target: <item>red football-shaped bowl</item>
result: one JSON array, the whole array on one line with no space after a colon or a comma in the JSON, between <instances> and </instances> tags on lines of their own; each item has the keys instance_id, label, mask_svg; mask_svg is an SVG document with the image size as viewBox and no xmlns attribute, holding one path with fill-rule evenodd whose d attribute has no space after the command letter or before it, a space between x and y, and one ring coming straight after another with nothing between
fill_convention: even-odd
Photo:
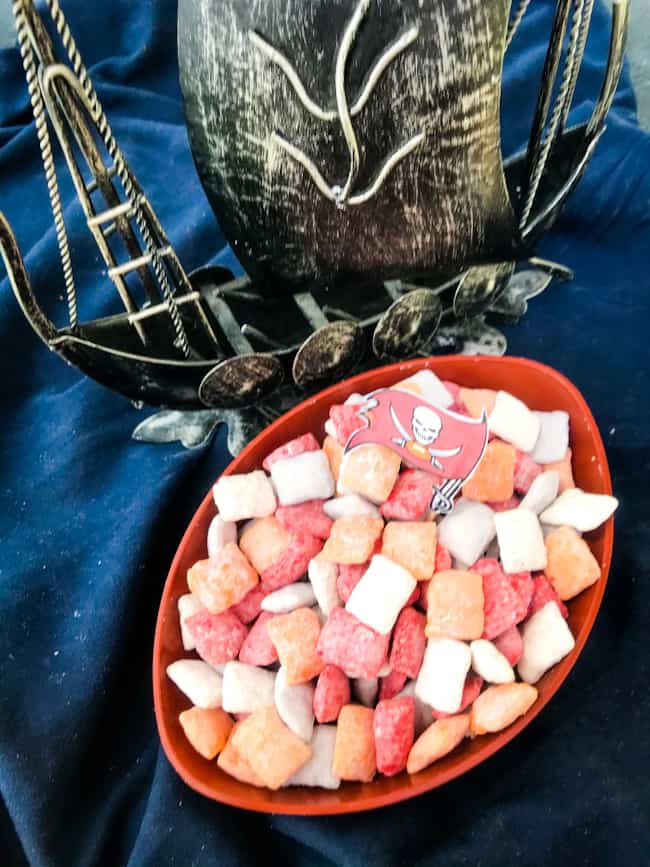
<instances>
[{"instance_id":1,"label":"red football-shaped bowl","mask_svg":"<svg viewBox=\"0 0 650 867\"><path fill-rule=\"evenodd\" d=\"M187 590L186 573L193 562L206 557L206 533L216 508L209 489L180 542L165 584L156 627L153 660L153 684L156 719L163 747L172 765L188 785L209 798L249 810L287 814L310 815L347 813L385 806L427 792L472 769L508 743L540 713L570 672L585 644L601 604L610 566L613 542L613 519L609 519L603 526L586 537L601 568L602 578L569 603L569 624L576 640L575 649L536 684L540 695L531 710L502 732L466 740L454 752L413 776L405 772L390 778L378 776L372 783L343 783L338 791L290 787L274 792L243 784L223 773L216 763L204 760L187 742L177 717L189 705L187 700L164 673L170 663L185 656L180 637L177 600ZM375 389L389 386L423 368L431 368L439 377L469 387L507 390L536 410L564 410L569 412L575 484L590 492L611 494L611 480L603 444L593 417L582 395L565 377L551 368L531 360L509 357L451 356L416 360L375 369L350 378L311 397L278 419L260 434L229 464L224 474L248 472L260 468L265 455L288 440L311 431L321 440L330 405L342 403L352 392L367 393Z\"/></svg>"}]
</instances>

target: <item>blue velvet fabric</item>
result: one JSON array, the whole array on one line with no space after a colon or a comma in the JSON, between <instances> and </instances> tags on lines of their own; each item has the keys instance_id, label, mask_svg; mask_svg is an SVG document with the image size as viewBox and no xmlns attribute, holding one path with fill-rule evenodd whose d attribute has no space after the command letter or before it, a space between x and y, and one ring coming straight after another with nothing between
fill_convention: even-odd
<instances>
[{"instance_id":1,"label":"blue velvet fabric","mask_svg":"<svg viewBox=\"0 0 650 867\"><path fill-rule=\"evenodd\" d=\"M616 492L622 502L616 525L615 559L603 607L583 655L562 690L528 729L490 761L441 790L383 811L338 818L292 818L248 814L205 800L187 788L171 769L160 748L153 717L150 669L154 623L164 578L182 532L207 487L229 460L223 433L201 450L138 445L129 436L140 416L130 404L65 366L40 343L23 319L5 279L0 284L0 351L2 360L0 462L0 864L56 867L267 864L318 865L451 865L647 864L650 848L648 762L650 750L647 644L650 535L646 506L650 448L648 397L649 345L650 137L636 126L634 93L625 71L606 134L581 184L540 252L575 268L575 281L554 286L533 302L523 323L507 330L511 351L553 364L574 381L589 400L607 445ZM177 80L174 0L111 0L110 4L68 0L63 5L113 129L188 270L211 261L234 266L192 167ZM62 276L18 51L0 51L0 206L15 228L35 288L59 323L65 322ZM511 153L526 142L554 2L535 0L506 62L503 103L504 150ZM114 310L114 297L67 181L62 186L84 319ZM609 12L597 2L574 118L586 118L600 83L608 36Z\"/></svg>"}]
</instances>

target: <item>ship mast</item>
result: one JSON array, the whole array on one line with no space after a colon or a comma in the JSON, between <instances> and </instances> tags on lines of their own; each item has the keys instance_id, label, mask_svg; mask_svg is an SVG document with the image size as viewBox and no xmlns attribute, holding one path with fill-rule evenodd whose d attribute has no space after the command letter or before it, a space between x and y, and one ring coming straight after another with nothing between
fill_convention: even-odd
<instances>
[{"instance_id":1,"label":"ship mast","mask_svg":"<svg viewBox=\"0 0 650 867\"><path fill-rule=\"evenodd\" d=\"M13 7L21 53L29 90L57 234L65 280L70 329L77 328L77 295L47 122L49 118L63 153L90 231L101 254L129 321L144 348L155 354L189 359L201 357L189 336L180 307L192 307L193 332L197 327L217 357L223 354L199 293L195 292L151 204L144 194L116 141L57 0L43 0L67 54L68 65L59 61L50 38L32 0L15 0ZM161 344L160 329L154 336L146 330L147 312L154 306L168 317L171 327L170 339Z\"/></svg>"}]
</instances>

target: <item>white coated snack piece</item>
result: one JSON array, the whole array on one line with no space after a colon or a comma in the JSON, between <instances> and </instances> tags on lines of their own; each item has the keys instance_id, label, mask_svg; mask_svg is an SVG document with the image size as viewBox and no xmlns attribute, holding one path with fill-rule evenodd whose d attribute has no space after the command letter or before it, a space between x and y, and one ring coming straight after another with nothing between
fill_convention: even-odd
<instances>
[{"instance_id":1,"label":"white coated snack piece","mask_svg":"<svg viewBox=\"0 0 650 867\"><path fill-rule=\"evenodd\" d=\"M368 568L351 593L345 607L362 622L381 634L390 633L401 610L412 593L417 583L415 578L405 568L380 554L372 557Z\"/></svg>"},{"instance_id":2,"label":"white coated snack piece","mask_svg":"<svg viewBox=\"0 0 650 867\"><path fill-rule=\"evenodd\" d=\"M224 521L238 521L253 518L259 518L271 515L275 512L277 505L276 497L269 479L263 470L257 470L250 473L222 476L215 484L213 488L213 497L219 513Z\"/></svg>"},{"instance_id":3,"label":"white coated snack piece","mask_svg":"<svg viewBox=\"0 0 650 867\"><path fill-rule=\"evenodd\" d=\"M303 740L307 742L311 740L314 724L313 704L314 688L308 683L292 685L287 684L285 668L280 667L275 678L274 699L278 714L287 727Z\"/></svg>"},{"instance_id":4,"label":"white coated snack piece","mask_svg":"<svg viewBox=\"0 0 650 867\"><path fill-rule=\"evenodd\" d=\"M359 393L353 393L344 401L344 405L359 405L367 402L367 398L363 395Z\"/></svg>"},{"instance_id":5,"label":"white coated snack piece","mask_svg":"<svg viewBox=\"0 0 650 867\"><path fill-rule=\"evenodd\" d=\"M261 603L261 609L276 614L281 614L288 613L302 607L312 607L316 602L316 598L311 584L306 582L296 582L271 593L264 597Z\"/></svg>"},{"instance_id":6,"label":"white coated snack piece","mask_svg":"<svg viewBox=\"0 0 650 867\"><path fill-rule=\"evenodd\" d=\"M328 517L332 520L337 520L343 517L356 516L368 516L377 518L381 517L380 510L372 503L357 494L347 494L329 500L323 504L323 510Z\"/></svg>"},{"instance_id":7,"label":"white coated snack piece","mask_svg":"<svg viewBox=\"0 0 650 867\"><path fill-rule=\"evenodd\" d=\"M549 470L541 473L534 479L529 489L520 504L520 508L526 508L534 513L539 515L542 512L556 499L559 488L559 473L554 470Z\"/></svg>"},{"instance_id":8,"label":"white coated snack piece","mask_svg":"<svg viewBox=\"0 0 650 867\"><path fill-rule=\"evenodd\" d=\"M185 624L185 619L204 609L204 607L199 598L190 592L179 597L177 605L179 614L180 628L183 647L187 651L195 649L196 645L193 637Z\"/></svg>"},{"instance_id":9,"label":"white coated snack piece","mask_svg":"<svg viewBox=\"0 0 650 867\"><path fill-rule=\"evenodd\" d=\"M334 480L332 476L329 462L325 453L321 450L304 452L293 457L276 461L271 468L271 475L278 499L281 505L285 506L294 505L314 499L327 499L333 496L335 488Z\"/></svg>"},{"instance_id":10,"label":"white coated snack piece","mask_svg":"<svg viewBox=\"0 0 650 867\"><path fill-rule=\"evenodd\" d=\"M537 515L527 509L520 507L499 513L494 516L502 566L506 573L515 573L523 571L536 571L543 570L547 563L547 554L541 526Z\"/></svg>"},{"instance_id":11,"label":"white coated snack piece","mask_svg":"<svg viewBox=\"0 0 650 867\"><path fill-rule=\"evenodd\" d=\"M522 401L505 391L497 391L495 406L489 417L489 428L495 435L525 452L531 452L535 445L540 431L540 420Z\"/></svg>"},{"instance_id":12,"label":"white coated snack piece","mask_svg":"<svg viewBox=\"0 0 650 867\"><path fill-rule=\"evenodd\" d=\"M326 434L336 440L336 427L331 419L327 419L324 425L324 430Z\"/></svg>"},{"instance_id":13,"label":"white coated snack piece","mask_svg":"<svg viewBox=\"0 0 650 867\"><path fill-rule=\"evenodd\" d=\"M317 558L313 558L308 565L308 577L320 609L325 617L329 617L331 611L341 603L336 586L339 569L337 564Z\"/></svg>"},{"instance_id":14,"label":"white coated snack piece","mask_svg":"<svg viewBox=\"0 0 650 867\"><path fill-rule=\"evenodd\" d=\"M466 677L471 664L471 653L469 645L462 641L446 638L430 638L427 643L421 669L416 680L415 693L422 701L439 711L452 714L459 711Z\"/></svg>"},{"instance_id":15,"label":"white coated snack piece","mask_svg":"<svg viewBox=\"0 0 650 867\"><path fill-rule=\"evenodd\" d=\"M519 675L523 681L533 684L537 682L546 671L566 656L575 647L575 640L556 602L551 601L538 611L522 627L523 652L517 667Z\"/></svg>"},{"instance_id":16,"label":"white coated snack piece","mask_svg":"<svg viewBox=\"0 0 650 867\"><path fill-rule=\"evenodd\" d=\"M402 381L392 387L398 390L407 383L414 383L419 387L421 395L426 401L446 409L452 406L454 402L454 398L441 381L432 370L426 369L422 369L413 375Z\"/></svg>"},{"instance_id":17,"label":"white coated snack piece","mask_svg":"<svg viewBox=\"0 0 650 867\"><path fill-rule=\"evenodd\" d=\"M562 460L569 446L569 416L567 412L558 410L550 412L534 412L540 423L540 429L537 441L531 455L532 459L539 464L546 464Z\"/></svg>"},{"instance_id":18,"label":"white coated snack piece","mask_svg":"<svg viewBox=\"0 0 650 867\"><path fill-rule=\"evenodd\" d=\"M227 543L237 543L237 524L233 521L224 521L221 515L216 515L212 520L209 527L207 537L207 545L208 557L214 557Z\"/></svg>"},{"instance_id":19,"label":"white coated snack piece","mask_svg":"<svg viewBox=\"0 0 650 867\"><path fill-rule=\"evenodd\" d=\"M618 501L615 497L607 495L588 493L578 488L573 488L564 491L551 505L542 512L540 520L549 525L560 526L566 525L572 527L580 532L588 532L600 526L612 515L618 505Z\"/></svg>"},{"instance_id":20,"label":"white coated snack piece","mask_svg":"<svg viewBox=\"0 0 650 867\"><path fill-rule=\"evenodd\" d=\"M462 498L456 501L453 511L442 519L438 525L438 541L440 545L446 548L454 559L464 563L472 564L476 562L494 538L496 534L493 511L485 504Z\"/></svg>"},{"instance_id":21,"label":"white coated snack piece","mask_svg":"<svg viewBox=\"0 0 650 867\"><path fill-rule=\"evenodd\" d=\"M231 661L226 664L223 677L223 686L222 703L223 709L230 713L248 713L263 707L274 705L274 695L275 673L261 668L236 661Z\"/></svg>"},{"instance_id":22,"label":"white coated snack piece","mask_svg":"<svg viewBox=\"0 0 650 867\"><path fill-rule=\"evenodd\" d=\"M222 693L223 687L222 676L206 663L201 660L181 659L167 666L166 672L168 676L181 691L189 698L193 705L203 709L219 708L222 704Z\"/></svg>"},{"instance_id":23,"label":"white coated snack piece","mask_svg":"<svg viewBox=\"0 0 650 867\"><path fill-rule=\"evenodd\" d=\"M351 685L353 696L363 705L367 707L374 707L379 688L379 682L378 678L356 678L351 680Z\"/></svg>"},{"instance_id":24,"label":"white coated snack piece","mask_svg":"<svg viewBox=\"0 0 650 867\"><path fill-rule=\"evenodd\" d=\"M339 788L341 782L339 778L334 775L332 771L336 739L336 725L315 725L310 744L312 754L310 758L284 785L289 786L302 786L319 787L333 790Z\"/></svg>"},{"instance_id":25,"label":"white coated snack piece","mask_svg":"<svg viewBox=\"0 0 650 867\"><path fill-rule=\"evenodd\" d=\"M513 682L515 678L513 668L505 657L492 642L484 639L471 641L470 647L472 659L472 669L488 683L499 684Z\"/></svg>"},{"instance_id":26,"label":"white coated snack piece","mask_svg":"<svg viewBox=\"0 0 650 867\"><path fill-rule=\"evenodd\" d=\"M413 697L415 701L415 738L419 737L420 734L432 724L433 720L432 711L432 707L423 701L415 692L416 680L409 680L395 698L399 698L407 696Z\"/></svg>"}]
</instances>

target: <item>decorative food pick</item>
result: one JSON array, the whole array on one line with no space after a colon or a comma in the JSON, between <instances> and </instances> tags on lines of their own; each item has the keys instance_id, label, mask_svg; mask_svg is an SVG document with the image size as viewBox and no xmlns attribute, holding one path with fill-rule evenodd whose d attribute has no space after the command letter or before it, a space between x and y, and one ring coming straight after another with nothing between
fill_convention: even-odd
<instances>
[{"instance_id":1,"label":"decorative food pick","mask_svg":"<svg viewBox=\"0 0 650 867\"><path fill-rule=\"evenodd\" d=\"M368 395L364 403L356 408L362 426L351 435L345 446L344 457L370 443L384 446L397 453L405 464L432 474L437 478L430 507L433 512L446 513L451 511L453 498L463 485L467 483L479 465L488 442L487 416L484 410L479 419L472 419L426 402L419 396L400 389L380 389Z\"/></svg>"},{"instance_id":2,"label":"decorative food pick","mask_svg":"<svg viewBox=\"0 0 650 867\"><path fill-rule=\"evenodd\" d=\"M212 490L219 513L212 520L206 541L208 557L188 569L188 593L179 598L180 635L185 656L167 666L169 679L193 705L178 716L190 747L239 781L275 790L286 785L337 789L347 781L370 782L378 775L415 774L463 746L464 740L504 730L538 701L538 682L575 647L568 603L600 578L600 565L577 528L596 529L613 514L618 500L568 486L559 494L559 473L551 467L556 437L522 401L507 392L460 388L426 370L362 399L358 394L329 410L328 426L342 453L342 461L332 460L312 431L283 444L264 458L261 470L219 479ZM434 493L451 472L459 477L479 463L451 514L441 515ZM424 407L423 392L447 405L421 423L415 411ZM270 499L268 474L284 480L276 503ZM538 420L538 433L518 449L531 417ZM562 437L565 450L569 441L569 415L560 412ZM455 438L456 448L442 448L447 424ZM345 467L363 453L367 456L352 474ZM319 467L312 477L304 467Z\"/></svg>"},{"instance_id":3,"label":"decorative food pick","mask_svg":"<svg viewBox=\"0 0 650 867\"><path fill-rule=\"evenodd\" d=\"M535 257L537 241L551 226L580 177L602 133L622 68L630 0L614 0L611 39L602 87L589 120L567 126L590 26L594 0L557 0L527 150L502 161L498 108L504 55L516 45L517 30L530 4L523 0L511 15L508 0L267 0L179 0L179 65L189 136L198 172L219 222L247 274L236 279L226 268L202 267L188 275L116 141L57 0L43 0L64 57L63 63L33 0L14 0L13 9L61 257L69 324L60 329L47 317L31 288L16 240L0 213L0 247L13 290L30 324L49 348L99 382L141 404L168 408L139 425L136 438L198 445L223 421L229 423L231 451L307 392L382 360L445 352L504 353L507 340L485 317L517 321L554 276L571 277L567 268ZM86 220L120 304L114 315L88 322L80 321L73 263L58 185L51 131L60 145ZM563 420L548 418L542 456L561 439Z\"/></svg>"}]
</instances>

